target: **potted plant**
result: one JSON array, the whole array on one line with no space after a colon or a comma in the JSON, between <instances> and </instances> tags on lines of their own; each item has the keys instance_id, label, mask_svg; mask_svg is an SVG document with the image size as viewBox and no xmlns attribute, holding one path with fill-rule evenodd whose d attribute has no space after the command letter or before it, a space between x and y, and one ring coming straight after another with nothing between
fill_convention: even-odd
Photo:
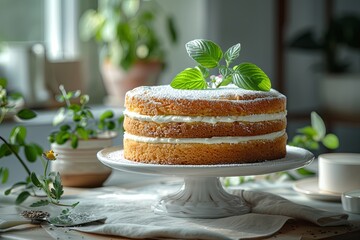
<instances>
[{"instance_id":1,"label":"potted plant","mask_svg":"<svg viewBox=\"0 0 360 240\"><path fill-rule=\"evenodd\" d=\"M117 135L116 128L118 122L120 126L122 122L122 117L119 118L117 123L114 117L114 113L110 110L105 111L100 115L99 120L95 119L90 107L88 107L89 95L81 95L80 91L71 91L67 92L61 84L59 87L61 94L56 97L57 101L65 103L65 106L59 109L53 123L58 129L52 132L49 136L49 140L51 144L51 149L55 151L58 155L57 160L51 166L52 171L61 173L63 186L78 187L96 187L101 186L111 173L111 169L105 166L98 161L96 156L97 152L104 148L112 145L113 140Z\"/></svg>"},{"instance_id":2,"label":"potted plant","mask_svg":"<svg viewBox=\"0 0 360 240\"><path fill-rule=\"evenodd\" d=\"M290 42L290 48L311 51L322 51L323 62L316 67L323 72L322 81L320 82L321 88L320 97L326 110L330 110L331 112L342 113L352 115L356 114L360 115L360 109L356 106L360 100L360 95L357 93L360 88L360 77L359 73L352 73L348 70L351 64L341 57L343 50L347 48L353 52L356 51L359 53L360 47L360 18L356 15L346 15L335 19L329 22L328 27L320 39L315 39L315 33L309 29L304 30L293 38Z\"/></svg>"},{"instance_id":3,"label":"potted plant","mask_svg":"<svg viewBox=\"0 0 360 240\"><path fill-rule=\"evenodd\" d=\"M100 56L101 71L106 89L108 93L110 103L123 104L125 93L129 90L140 85L155 85L160 73L164 67L165 55L164 45L156 31L155 22L156 18L161 17L160 10L163 8L155 1L131 0L99 0L97 11L92 9L85 12L80 19L81 36L83 40L95 39L101 45ZM173 20L170 16L166 16L167 32L171 43L175 43L177 39L176 31Z\"/></svg>"}]
</instances>

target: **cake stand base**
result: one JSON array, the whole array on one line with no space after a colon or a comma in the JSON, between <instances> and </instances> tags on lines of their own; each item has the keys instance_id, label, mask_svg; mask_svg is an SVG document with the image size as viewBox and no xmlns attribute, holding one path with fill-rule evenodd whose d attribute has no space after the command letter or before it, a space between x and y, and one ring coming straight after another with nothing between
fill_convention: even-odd
<instances>
[{"instance_id":1,"label":"cake stand base","mask_svg":"<svg viewBox=\"0 0 360 240\"><path fill-rule=\"evenodd\" d=\"M250 208L242 198L243 197L230 194L224 190L220 182L219 177L232 176L243 176L265 174L303 167L311 163L315 156L310 152L304 149L288 146L285 158L275 160L251 163L235 164L205 165L168 165L139 163L125 159L123 150L119 147L114 147L106 148L98 152L97 156L100 161L111 168L130 172L134 172L148 174L167 175L184 177L184 185L179 191L161 198L152 208L155 213L165 215L176 217L203 218L218 218L244 214L250 212Z\"/></svg>"},{"instance_id":2,"label":"cake stand base","mask_svg":"<svg viewBox=\"0 0 360 240\"><path fill-rule=\"evenodd\" d=\"M157 204L153 205L153 211L157 214L179 217L200 218L217 218L245 214L250 212L250 208L240 196L230 194L223 189L218 177L191 177L189 176L184 178L184 186L177 192L163 197Z\"/></svg>"}]
</instances>

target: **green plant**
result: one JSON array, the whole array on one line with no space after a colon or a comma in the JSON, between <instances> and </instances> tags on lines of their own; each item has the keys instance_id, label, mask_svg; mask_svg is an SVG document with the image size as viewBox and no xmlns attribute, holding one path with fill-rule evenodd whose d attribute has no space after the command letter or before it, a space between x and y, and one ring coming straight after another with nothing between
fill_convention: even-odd
<instances>
[{"instance_id":1,"label":"green plant","mask_svg":"<svg viewBox=\"0 0 360 240\"><path fill-rule=\"evenodd\" d=\"M185 45L187 52L192 59L196 61L199 65L193 68L188 68L179 73L172 81L170 85L174 88L179 89L196 89L217 88L221 86L225 86L232 83L241 88L251 90L269 91L271 88L271 82L267 75L257 66L251 63L242 63L231 68L230 65L239 55L241 47L240 43L237 44L231 47L224 53L218 45L210 40L197 39L189 42ZM210 77L210 70L214 69L218 68L219 76L211 75ZM225 62L223 65L221 62L224 57Z\"/></svg>"},{"instance_id":2,"label":"green plant","mask_svg":"<svg viewBox=\"0 0 360 240\"><path fill-rule=\"evenodd\" d=\"M322 118L315 112L311 112L311 125L303 127L297 130L298 135L295 135L289 143L289 145L304 148L310 150L318 150L322 144L325 148L333 150L339 148L339 140L337 136L332 133L326 134L326 127ZM247 182L256 181L257 176L241 176L239 177L225 178L224 181L225 186L239 185ZM285 176L295 181L298 178L290 171L282 171L284 172L279 172L265 175L259 178L265 178L269 180L278 179L282 176L286 175ZM314 176L316 173L306 168L300 168L295 170L296 173L302 177Z\"/></svg>"},{"instance_id":3,"label":"green plant","mask_svg":"<svg viewBox=\"0 0 360 240\"><path fill-rule=\"evenodd\" d=\"M321 51L323 55L324 61L321 66L321 69L325 69L327 72L334 73L341 73L346 72L350 64L339 57L340 53L340 49L346 46L354 50L360 51L360 18L355 15L346 15L341 17L333 19L330 23L320 39L315 39L315 32L310 29L303 30L292 39L289 45L291 48L312 51Z\"/></svg>"},{"instance_id":4,"label":"green plant","mask_svg":"<svg viewBox=\"0 0 360 240\"><path fill-rule=\"evenodd\" d=\"M53 123L55 126L59 126L58 130L52 132L49 136L50 143L56 143L61 145L70 140L72 148L77 148L79 140L87 140L91 138L96 138L100 134L103 136L112 136L110 133L117 128L117 125L122 126L123 116L115 120L113 111L109 110L104 111L100 116L99 121L95 121L94 115L91 109L88 105L89 100L89 96L85 94L82 96L80 91L71 91L67 92L61 84L59 87L61 95L55 96L58 102L65 103L65 107L60 107L54 119ZM79 99L79 102L71 102L71 100L76 100Z\"/></svg>"},{"instance_id":5,"label":"green plant","mask_svg":"<svg viewBox=\"0 0 360 240\"><path fill-rule=\"evenodd\" d=\"M155 60L163 62L165 56L165 52L159 36L154 25L156 18L161 17L160 10L162 10L161 6L156 1L130 0L98 0L98 10L91 9L85 12L82 16L80 22L80 35L83 40L87 40L94 38L97 42L102 43L101 55L102 61L108 59L112 64L122 66L123 69L128 70L136 61L144 61ZM177 39L177 32L173 20L170 16L166 16L167 30L169 38L173 44Z\"/></svg>"},{"instance_id":6,"label":"green plant","mask_svg":"<svg viewBox=\"0 0 360 240\"><path fill-rule=\"evenodd\" d=\"M335 149L339 147L339 140L336 135L332 133L326 134L326 127L324 122L320 116L315 112L311 112L311 126L306 126L297 130L297 133L289 143L289 145L300 147L310 150L318 150L320 147L320 143L324 146L329 149Z\"/></svg>"},{"instance_id":7,"label":"green plant","mask_svg":"<svg viewBox=\"0 0 360 240\"><path fill-rule=\"evenodd\" d=\"M52 151L44 153L42 147L35 143L29 143L26 141L27 129L23 126L15 126L10 133L9 141L2 136L0 138L3 143L0 147L0 158L13 156L20 162L27 174L26 180L17 182L7 189L4 194L8 195L16 189L20 187L21 191L15 200L16 204L20 204L26 200L30 196L40 196L36 193L36 189L41 189L45 194L47 198L46 200L41 200L31 205L32 207L46 205L51 203L55 205L76 207L77 203L69 205L60 203L60 199L63 193L60 174L52 172L47 174L48 161L57 159ZM7 94L6 89L7 83L6 79L0 79L0 125L7 112L13 109L15 107L11 103L14 99L18 99L21 95L17 94ZM21 156L21 152L22 150L28 163L32 163L36 161L38 157L42 156L45 160L41 158L44 168L44 176L39 176L34 172L32 172ZM16 115L19 119L26 120L31 119L36 117L36 113L29 109L21 109ZM4 184L8 181L9 173L9 169L0 166L0 173L1 183Z\"/></svg>"}]
</instances>

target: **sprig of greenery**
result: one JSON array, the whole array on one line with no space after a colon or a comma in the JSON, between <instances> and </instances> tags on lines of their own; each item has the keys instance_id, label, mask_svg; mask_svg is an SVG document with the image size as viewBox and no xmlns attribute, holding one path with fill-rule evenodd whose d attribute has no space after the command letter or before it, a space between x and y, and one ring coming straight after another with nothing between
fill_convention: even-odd
<instances>
[{"instance_id":1,"label":"sprig of greenery","mask_svg":"<svg viewBox=\"0 0 360 240\"><path fill-rule=\"evenodd\" d=\"M60 108L54 118L53 125L59 125L59 129L51 133L48 138L51 143L56 143L61 145L70 140L72 148L76 149L78 145L79 140L86 140L97 137L99 131L103 132L115 130L117 126L117 122L115 120L113 111L109 110L104 111L101 115L98 124L96 121L90 107L87 105L90 99L88 95L81 95L81 91L71 91L67 92L61 84L59 87L61 95L56 96L57 101L65 104L65 106ZM72 100L75 100L78 99L78 103L73 103ZM68 119L70 119L70 124L64 122ZM122 125L119 121L118 125Z\"/></svg>"},{"instance_id":2,"label":"sprig of greenery","mask_svg":"<svg viewBox=\"0 0 360 240\"><path fill-rule=\"evenodd\" d=\"M1 136L0 137L3 143L0 146L0 158L7 157L14 155L23 167L27 174L26 180L17 182L4 192L5 195L8 195L18 188L21 188L21 192L18 195L15 201L16 204L22 204L29 196L38 196L35 190L39 188L46 194L47 198L46 200L43 199L31 205L33 207L43 206L49 204L64 206L74 207L79 203L71 204L72 205L61 204L59 201L63 193L63 189L59 173L47 173L48 163L49 160L55 160L56 158L52 151L45 153L43 153L42 147L35 143L26 143L27 129L23 126L17 126L12 129L8 140ZM11 101L19 98L19 94L8 95L6 91L7 81L4 79L0 79L0 124L6 114L6 113L12 110L15 106L11 104ZM43 156L47 160L46 162L41 158L44 168L44 176L37 176L36 173L31 171L24 160L22 158L20 152L22 148L26 159L30 164L36 161L38 157ZM19 119L28 120L36 117L36 113L29 109L21 109L16 115ZM0 167L0 175L1 183L4 184L7 182L9 175L9 169L4 167Z\"/></svg>"},{"instance_id":3,"label":"sprig of greenery","mask_svg":"<svg viewBox=\"0 0 360 240\"><path fill-rule=\"evenodd\" d=\"M27 161L31 163L35 162L37 158L41 156L42 152L42 147L35 143L28 143L26 140L27 132L25 126L15 126L11 131L10 135L8 140L4 136L0 136L1 141L4 142L0 146L0 159L6 157L13 155L21 164L28 175L29 178L31 172L25 162L20 155L22 151L23 152ZM1 77L0 82L0 123L2 122L6 114L12 110L16 106L11 103L22 97L19 93L7 94L6 88L7 86L7 80ZM24 120L28 120L36 117L36 113L29 109L22 109L15 115L20 119ZM8 181L9 173L9 169L4 167L0 167L0 175L1 183L4 184ZM26 185L29 183L28 178L27 180L13 184L17 186Z\"/></svg>"},{"instance_id":4,"label":"sprig of greenery","mask_svg":"<svg viewBox=\"0 0 360 240\"><path fill-rule=\"evenodd\" d=\"M326 134L326 127L324 122L322 118L315 112L311 112L311 125L303 127L297 130L298 135L295 135L288 145L304 148L310 150L317 150L320 148L321 144L325 147L332 150L339 148L339 140L337 136L332 133ZM240 176L238 177L224 178L224 183L227 187L235 185L239 185L247 182L256 181L256 176ZM300 177L295 176L291 171L282 171L277 173L268 174L258 178L262 179L273 180L277 180L283 176L291 179L292 180L296 180ZM310 177L315 175L316 173L304 167L294 170L298 175L302 177Z\"/></svg>"},{"instance_id":5,"label":"sprig of greenery","mask_svg":"<svg viewBox=\"0 0 360 240\"><path fill-rule=\"evenodd\" d=\"M215 43L209 40L197 39L186 43L185 47L189 56L199 64L199 65L193 68L188 68L179 73L172 81L170 85L171 86L176 89L195 89L218 88L232 83L241 88L249 90L268 91L271 89L271 82L269 78L259 67L252 63L242 63L233 67L230 67L234 60L238 58L240 53L241 47L240 43L238 43L229 48L224 54L220 47ZM210 75L210 69L218 68L218 76ZM225 65L220 63L224 57Z\"/></svg>"},{"instance_id":6,"label":"sprig of greenery","mask_svg":"<svg viewBox=\"0 0 360 240\"><path fill-rule=\"evenodd\" d=\"M326 128L325 124L323 120L316 112L311 112L311 126L306 126L297 130L299 134L294 136L292 140L289 145L300 147L310 150L316 150L320 148L320 143L324 145L327 149L335 149L339 147L339 141L338 137L334 134L330 133L326 135Z\"/></svg>"},{"instance_id":7,"label":"sprig of greenery","mask_svg":"<svg viewBox=\"0 0 360 240\"><path fill-rule=\"evenodd\" d=\"M56 154L51 150L42 154L44 160L43 162L44 168L44 172L43 176L37 176L36 173L32 172L30 177L32 182L37 188L41 190L46 194L47 198L46 200L40 200L32 204L31 207L45 206L49 204L57 205L58 206L75 207L79 202L74 203L69 205L60 203L60 200L64 192L63 187L61 181L61 177L59 173L52 172L48 173L47 172L49 161L53 161L56 160Z\"/></svg>"}]
</instances>

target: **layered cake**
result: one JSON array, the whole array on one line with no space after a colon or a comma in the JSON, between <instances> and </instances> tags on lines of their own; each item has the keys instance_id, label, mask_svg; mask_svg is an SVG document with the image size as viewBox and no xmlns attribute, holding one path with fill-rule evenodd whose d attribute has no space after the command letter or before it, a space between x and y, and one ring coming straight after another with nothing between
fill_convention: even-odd
<instances>
[{"instance_id":1,"label":"layered cake","mask_svg":"<svg viewBox=\"0 0 360 240\"><path fill-rule=\"evenodd\" d=\"M247 163L278 159L286 156L286 144L287 140L286 127L286 97L277 91L272 89L268 92L260 91L245 90L232 85L216 89L194 90L184 90L174 89L168 85L146 87L139 87L127 92L125 100L124 141L124 157L129 160L145 163L185 165L201 165Z\"/></svg>"}]
</instances>

